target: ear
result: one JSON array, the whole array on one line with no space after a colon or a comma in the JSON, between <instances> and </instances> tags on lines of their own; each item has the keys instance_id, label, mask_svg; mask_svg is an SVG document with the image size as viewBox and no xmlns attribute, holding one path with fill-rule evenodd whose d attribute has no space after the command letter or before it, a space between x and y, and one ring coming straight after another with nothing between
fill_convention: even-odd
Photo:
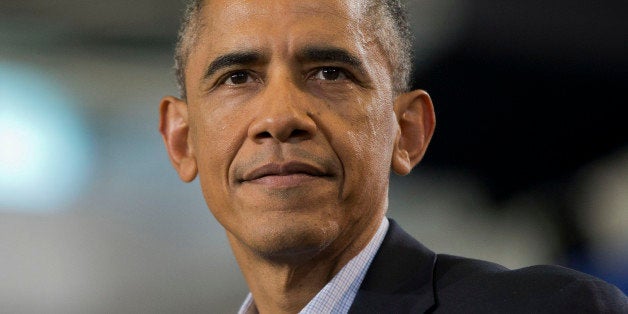
<instances>
[{"instance_id":1,"label":"ear","mask_svg":"<svg viewBox=\"0 0 628 314\"><path fill-rule=\"evenodd\" d=\"M193 181L197 174L197 166L196 161L189 136L188 111L188 107L185 101L172 96L166 96L161 100L160 107L160 117L159 130L163 139L172 164L182 181L188 182Z\"/></svg>"},{"instance_id":2,"label":"ear","mask_svg":"<svg viewBox=\"0 0 628 314\"><path fill-rule=\"evenodd\" d=\"M393 153L391 166L394 172L400 175L406 175L418 164L423 157L433 134L435 126L435 118L433 105L430 97L424 90L416 90L400 95L396 99L394 105L394 110L399 127Z\"/></svg>"}]
</instances>

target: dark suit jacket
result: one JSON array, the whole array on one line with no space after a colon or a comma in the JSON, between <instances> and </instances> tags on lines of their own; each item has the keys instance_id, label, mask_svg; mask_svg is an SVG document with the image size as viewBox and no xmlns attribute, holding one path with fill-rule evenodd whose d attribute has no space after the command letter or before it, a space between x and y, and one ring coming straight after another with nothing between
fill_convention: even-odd
<instances>
[{"instance_id":1,"label":"dark suit jacket","mask_svg":"<svg viewBox=\"0 0 628 314\"><path fill-rule=\"evenodd\" d=\"M536 266L515 270L511 270L493 263L448 255L436 254L425 247L401 229L394 221L390 220L390 227L360 287L349 313L536 313L628 313L628 298L616 287L591 276L558 266Z\"/></svg>"}]
</instances>

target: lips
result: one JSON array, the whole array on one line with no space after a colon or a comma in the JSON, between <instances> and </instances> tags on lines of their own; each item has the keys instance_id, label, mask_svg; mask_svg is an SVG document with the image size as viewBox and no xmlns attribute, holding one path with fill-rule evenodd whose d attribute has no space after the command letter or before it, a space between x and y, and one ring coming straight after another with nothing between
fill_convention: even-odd
<instances>
[{"instance_id":1,"label":"lips","mask_svg":"<svg viewBox=\"0 0 628 314\"><path fill-rule=\"evenodd\" d=\"M254 181L273 176L282 176L303 175L317 177L329 176L324 170L317 166L302 162L296 161L284 163L270 163L254 169L252 171L245 173L240 182Z\"/></svg>"}]
</instances>

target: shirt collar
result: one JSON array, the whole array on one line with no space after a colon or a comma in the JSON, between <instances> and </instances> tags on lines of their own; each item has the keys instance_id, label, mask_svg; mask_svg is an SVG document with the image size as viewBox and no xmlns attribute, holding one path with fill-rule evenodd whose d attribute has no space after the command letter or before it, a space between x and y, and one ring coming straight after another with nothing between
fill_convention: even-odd
<instances>
[{"instance_id":1,"label":"shirt collar","mask_svg":"<svg viewBox=\"0 0 628 314\"><path fill-rule=\"evenodd\" d=\"M386 234L389 224L388 219L384 217L373 237L364 249L347 263L319 292L300 312L300 314L319 313L347 313L354 299L368 269ZM238 311L239 314L259 314L256 307L251 293L249 293Z\"/></svg>"}]
</instances>

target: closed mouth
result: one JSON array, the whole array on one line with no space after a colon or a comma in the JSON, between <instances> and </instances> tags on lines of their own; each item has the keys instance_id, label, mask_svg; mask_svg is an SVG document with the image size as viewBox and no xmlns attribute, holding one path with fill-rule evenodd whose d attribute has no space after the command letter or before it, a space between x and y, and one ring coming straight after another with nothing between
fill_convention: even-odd
<instances>
[{"instance_id":1,"label":"closed mouth","mask_svg":"<svg viewBox=\"0 0 628 314\"><path fill-rule=\"evenodd\" d=\"M307 163L296 161L292 161L285 163L272 163L266 164L251 171L246 173L242 178L237 181L240 183L257 180L271 176L283 176L304 175L316 177L327 177L331 176L328 174L321 168Z\"/></svg>"}]
</instances>

